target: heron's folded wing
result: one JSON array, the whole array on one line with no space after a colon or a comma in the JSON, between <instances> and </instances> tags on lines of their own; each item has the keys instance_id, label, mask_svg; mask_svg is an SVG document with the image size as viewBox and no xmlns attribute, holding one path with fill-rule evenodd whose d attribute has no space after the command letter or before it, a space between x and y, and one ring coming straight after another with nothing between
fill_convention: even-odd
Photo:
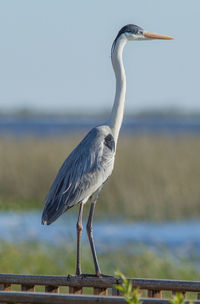
<instances>
[{"instance_id":1,"label":"heron's folded wing","mask_svg":"<svg viewBox=\"0 0 200 304\"><path fill-rule=\"evenodd\" d=\"M106 162L106 158L102 162L103 148L102 141L96 128L93 128L67 158L60 169L47 195L45 207L43 212L42 221L44 222L50 223L56 220L63 212L87 198L102 184L107 165Z\"/></svg>"}]
</instances>

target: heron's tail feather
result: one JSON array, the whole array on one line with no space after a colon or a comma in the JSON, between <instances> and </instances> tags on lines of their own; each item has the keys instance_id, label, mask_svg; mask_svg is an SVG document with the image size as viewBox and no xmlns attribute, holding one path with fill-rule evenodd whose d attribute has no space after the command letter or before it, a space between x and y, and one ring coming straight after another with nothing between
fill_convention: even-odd
<instances>
[{"instance_id":1,"label":"heron's tail feather","mask_svg":"<svg viewBox=\"0 0 200 304\"><path fill-rule=\"evenodd\" d=\"M42 224L50 225L52 223L63 213L67 210L66 206L60 205L57 209L58 203L54 201L54 203L46 203L45 207L43 211L42 218L41 223L42 221Z\"/></svg>"}]
</instances>

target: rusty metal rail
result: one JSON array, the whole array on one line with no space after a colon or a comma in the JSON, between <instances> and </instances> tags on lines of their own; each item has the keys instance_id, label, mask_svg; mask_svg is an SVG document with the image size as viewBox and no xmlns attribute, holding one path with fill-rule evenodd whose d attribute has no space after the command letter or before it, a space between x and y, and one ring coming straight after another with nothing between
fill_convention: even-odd
<instances>
[{"instance_id":1,"label":"rusty metal rail","mask_svg":"<svg viewBox=\"0 0 200 304\"><path fill-rule=\"evenodd\" d=\"M48 276L26 275L0 274L0 303L46 303L51 304L55 303L59 304L66 303L108 303L112 304L117 303L126 303L114 286L121 283L119 279L112 277L106 277L98 278L94 276L85 276L81 277L75 276ZM200 282L194 281L161 280L155 279L129 279L132 283L133 288L138 287L144 296L142 300L144 304L151 303L169 303L168 299L163 299L163 292L168 291L168 297L177 292L182 292L187 300L187 292L193 293L194 302L200 304ZM40 286L40 292L35 290ZM61 288L62 294L59 292ZM20 289L22 291L16 291ZM166 292L164 296L166 298Z\"/></svg>"}]
</instances>

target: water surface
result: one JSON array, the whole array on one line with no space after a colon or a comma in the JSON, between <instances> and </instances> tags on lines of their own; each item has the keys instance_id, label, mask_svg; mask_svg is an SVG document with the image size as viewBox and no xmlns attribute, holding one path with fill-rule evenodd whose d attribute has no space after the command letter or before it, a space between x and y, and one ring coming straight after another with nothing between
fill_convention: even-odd
<instances>
[{"instance_id":1,"label":"water surface","mask_svg":"<svg viewBox=\"0 0 200 304\"><path fill-rule=\"evenodd\" d=\"M75 133L86 132L96 125L102 124L107 118L61 118L49 119L45 117L33 118L25 119L14 117L7 118L5 117L0 119L0 135L5 136L10 135L18 137L37 136L58 136L67 135ZM122 132L130 133L146 133L161 134L165 133L170 134L200 134L200 118L178 118L174 117L170 118L152 118L138 119L134 118L130 119L125 117L122 127Z\"/></svg>"},{"instance_id":2,"label":"water surface","mask_svg":"<svg viewBox=\"0 0 200 304\"><path fill-rule=\"evenodd\" d=\"M146 222L138 222L130 223L114 220L112 221L94 221L94 236L98 250L105 252L115 250L131 250L131 248L147 248L158 253L162 254L163 248L173 255L181 255L187 257L195 255L200 257L200 221L196 220L158 223ZM19 244L28 241L36 241L43 244L51 244L57 246L65 246L72 243L75 249L76 231L76 218L69 213L64 215L51 225L47 226L41 225L41 212L27 211L29 212L0 212L0 239ZM87 239L85 229L84 228L83 239L84 243Z\"/></svg>"}]
</instances>

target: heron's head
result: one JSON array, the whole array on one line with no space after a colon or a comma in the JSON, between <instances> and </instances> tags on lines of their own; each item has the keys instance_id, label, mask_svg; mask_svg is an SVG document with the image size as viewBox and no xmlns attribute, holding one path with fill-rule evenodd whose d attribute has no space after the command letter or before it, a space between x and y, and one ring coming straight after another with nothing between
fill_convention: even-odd
<instances>
[{"instance_id":1,"label":"heron's head","mask_svg":"<svg viewBox=\"0 0 200 304\"><path fill-rule=\"evenodd\" d=\"M128 24L120 29L120 30L114 41L112 50L113 49L114 49L118 40L122 39L120 38L124 38L128 41L137 40L145 40L162 39L169 40L173 39L173 38L169 36L156 33L147 31L136 25L132 24Z\"/></svg>"}]
</instances>

